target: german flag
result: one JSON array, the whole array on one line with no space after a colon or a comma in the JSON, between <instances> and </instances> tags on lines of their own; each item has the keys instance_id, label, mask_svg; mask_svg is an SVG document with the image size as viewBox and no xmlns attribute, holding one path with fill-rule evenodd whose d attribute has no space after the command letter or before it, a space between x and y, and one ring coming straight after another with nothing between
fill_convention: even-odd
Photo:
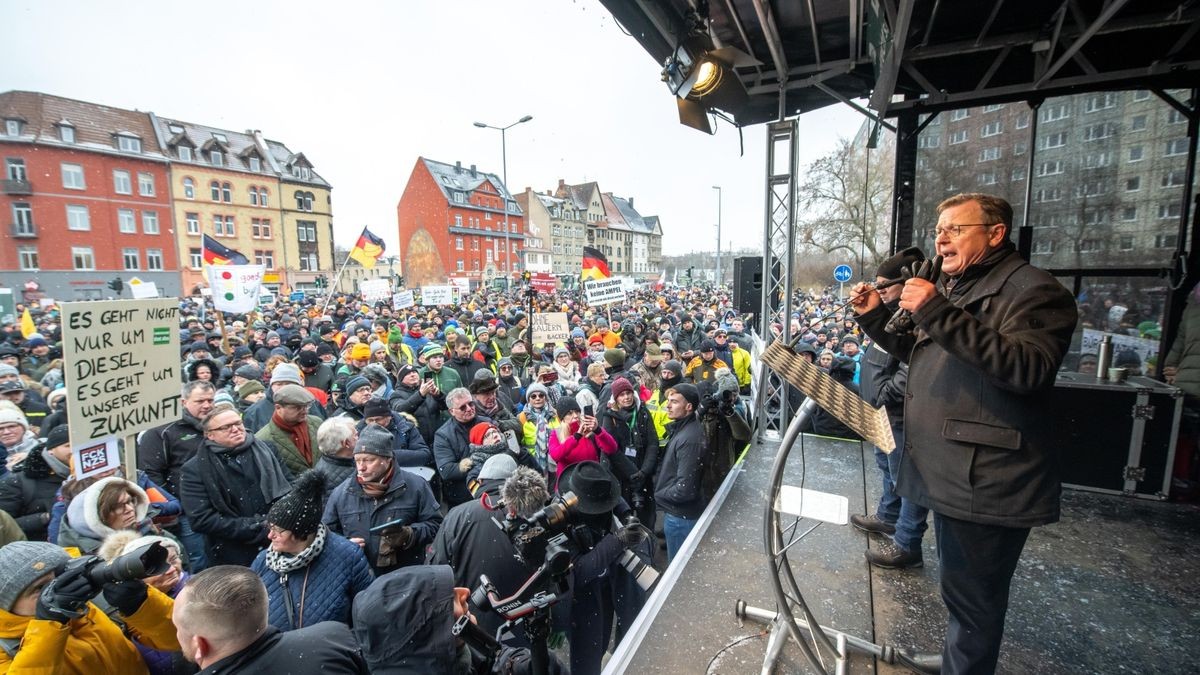
<instances>
[{"instance_id":1,"label":"german flag","mask_svg":"<svg viewBox=\"0 0 1200 675\"><path fill-rule=\"evenodd\" d=\"M365 228L348 256L357 261L366 269L372 269L379 258L384 254L386 245L382 239Z\"/></svg>"},{"instance_id":2,"label":"german flag","mask_svg":"<svg viewBox=\"0 0 1200 675\"><path fill-rule=\"evenodd\" d=\"M586 280L590 279L595 280L601 280L610 278L611 274L608 262L604 254L596 248L584 246L583 250L581 279Z\"/></svg>"},{"instance_id":3,"label":"german flag","mask_svg":"<svg viewBox=\"0 0 1200 675\"><path fill-rule=\"evenodd\" d=\"M250 264L249 259L241 253L223 245L205 233L202 239L202 258L205 265L245 265Z\"/></svg>"}]
</instances>

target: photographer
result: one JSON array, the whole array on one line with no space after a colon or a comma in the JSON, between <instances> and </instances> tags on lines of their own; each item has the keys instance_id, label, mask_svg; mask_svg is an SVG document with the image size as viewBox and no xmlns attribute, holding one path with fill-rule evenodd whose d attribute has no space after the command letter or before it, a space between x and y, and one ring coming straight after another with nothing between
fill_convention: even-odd
<instances>
[{"instance_id":1,"label":"photographer","mask_svg":"<svg viewBox=\"0 0 1200 675\"><path fill-rule=\"evenodd\" d=\"M717 491L750 438L750 429L745 418L745 413L739 397L739 386L736 378L727 367L716 371L715 390L712 383L707 382L700 384L700 390L704 392L701 402L700 419L706 444L706 448L701 485L701 489L706 499L710 499Z\"/></svg>"},{"instance_id":2,"label":"photographer","mask_svg":"<svg viewBox=\"0 0 1200 675\"><path fill-rule=\"evenodd\" d=\"M175 651L180 649L171 620L172 602L167 596L139 581L97 585L90 580L82 558L73 560L62 548L44 542L13 542L0 549L0 672L40 672L93 674L100 673L143 674L148 670L139 651L106 614L89 601L102 592L106 601L118 610L126 626L140 643L156 649Z\"/></svg>"}]
</instances>

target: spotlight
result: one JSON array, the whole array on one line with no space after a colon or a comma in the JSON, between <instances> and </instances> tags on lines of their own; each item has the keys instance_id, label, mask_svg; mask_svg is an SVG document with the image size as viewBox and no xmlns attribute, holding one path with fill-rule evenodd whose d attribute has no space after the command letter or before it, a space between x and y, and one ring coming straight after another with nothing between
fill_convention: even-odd
<instances>
[{"instance_id":1,"label":"spotlight","mask_svg":"<svg viewBox=\"0 0 1200 675\"><path fill-rule=\"evenodd\" d=\"M676 98L681 123L709 134L713 133L708 113L711 108L729 112L738 108L748 99L746 91L733 68L756 65L757 61L733 47L714 49L711 40L706 33L694 33L682 41L664 64L662 78Z\"/></svg>"}]
</instances>

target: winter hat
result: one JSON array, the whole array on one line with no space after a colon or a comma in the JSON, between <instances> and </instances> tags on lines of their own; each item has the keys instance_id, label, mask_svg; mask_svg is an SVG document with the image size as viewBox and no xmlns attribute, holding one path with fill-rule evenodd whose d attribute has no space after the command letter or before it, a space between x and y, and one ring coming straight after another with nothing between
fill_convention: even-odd
<instances>
[{"instance_id":1,"label":"winter hat","mask_svg":"<svg viewBox=\"0 0 1200 675\"><path fill-rule=\"evenodd\" d=\"M652 343L645 346L645 356L662 357L662 351L661 347L657 344Z\"/></svg>"},{"instance_id":2,"label":"winter hat","mask_svg":"<svg viewBox=\"0 0 1200 675\"><path fill-rule=\"evenodd\" d=\"M392 326L389 330L387 336L388 343L398 343L403 341L404 335L402 330L397 326Z\"/></svg>"},{"instance_id":3,"label":"winter hat","mask_svg":"<svg viewBox=\"0 0 1200 675\"><path fill-rule=\"evenodd\" d=\"M49 430L41 445L42 448L48 449L52 449L60 446L69 443L69 429L68 424L60 424Z\"/></svg>"},{"instance_id":4,"label":"winter hat","mask_svg":"<svg viewBox=\"0 0 1200 675\"><path fill-rule=\"evenodd\" d=\"M702 353L707 352L715 351L716 346L715 341L707 338L702 341L698 351Z\"/></svg>"},{"instance_id":5,"label":"winter hat","mask_svg":"<svg viewBox=\"0 0 1200 675\"><path fill-rule=\"evenodd\" d=\"M263 371L262 367L255 363L254 363L241 366L234 371L234 375L251 380L261 380L263 375Z\"/></svg>"},{"instance_id":6,"label":"winter hat","mask_svg":"<svg viewBox=\"0 0 1200 675\"><path fill-rule=\"evenodd\" d=\"M435 343L430 343L421 349L420 355L426 359L428 359L434 356L443 356L444 358L445 353L444 349L439 345Z\"/></svg>"},{"instance_id":7,"label":"winter hat","mask_svg":"<svg viewBox=\"0 0 1200 675\"><path fill-rule=\"evenodd\" d=\"M582 338L586 338L586 335L582 328L577 327L571 330L570 337L573 338L577 337Z\"/></svg>"},{"instance_id":8,"label":"winter hat","mask_svg":"<svg viewBox=\"0 0 1200 675\"><path fill-rule=\"evenodd\" d=\"M303 386L296 384L287 384L273 393L273 400L276 404L293 405L308 405L314 400L314 396Z\"/></svg>"},{"instance_id":9,"label":"winter hat","mask_svg":"<svg viewBox=\"0 0 1200 675\"><path fill-rule=\"evenodd\" d=\"M19 373L18 369L10 365L6 364L0 364L0 377L19 377Z\"/></svg>"},{"instance_id":10,"label":"winter hat","mask_svg":"<svg viewBox=\"0 0 1200 675\"><path fill-rule=\"evenodd\" d=\"M303 385L303 379L298 366L290 363L281 363L271 371L270 380L272 384L285 382L299 385Z\"/></svg>"},{"instance_id":11,"label":"winter hat","mask_svg":"<svg viewBox=\"0 0 1200 675\"><path fill-rule=\"evenodd\" d=\"M469 433L469 443L476 445L483 445L485 436L490 429L494 428L494 424L490 422L479 422L472 427Z\"/></svg>"},{"instance_id":12,"label":"winter hat","mask_svg":"<svg viewBox=\"0 0 1200 675\"><path fill-rule=\"evenodd\" d=\"M265 389L261 382L257 380L248 380L239 387L237 389L237 395L239 399L244 399L251 395L264 391Z\"/></svg>"},{"instance_id":13,"label":"winter hat","mask_svg":"<svg viewBox=\"0 0 1200 675\"><path fill-rule=\"evenodd\" d=\"M267 340L274 338L278 339L280 336L278 332L272 330L267 332L266 337Z\"/></svg>"},{"instance_id":14,"label":"winter hat","mask_svg":"<svg viewBox=\"0 0 1200 675\"><path fill-rule=\"evenodd\" d=\"M513 367L513 363L510 357L502 357L497 363L497 369L505 367Z\"/></svg>"},{"instance_id":15,"label":"winter hat","mask_svg":"<svg viewBox=\"0 0 1200 675\"><path fill-rule=\"evenodd\" d=\"M618 398L621 394L634 391L633 387L627 379L623 377L618 377L613 382L611 386L611 395L614 400Z\"/></svg>"},{"instance_id":16,"label":"winter hat","mask_svg":"<svg viewBox=\"0 0 1200 675\"><path fill-rule=\"evenodd\" d=\"M214 406L224 403L230 405L235 405L236 402L232 394L227 390L223 389L219 389L214 396L213 402Z\"/></svg>"},{"instance_id":17,"label":"winter hat","mask_svg":"<svg viewBox=\"0 0 1200 675\"><path fill-rule=\"evenodd\" d=\"M599 343L603 344L603 338L598 332L589 337L587 341L589 345Z\"/></svg>"},{"instance_id":18,"label":"winter hat","mask_svg":"<svg viewBox=\"0 0 1200 675\"><path fill-rule=\"evenodd\" d=\"M901 269L923 261L927 258L919 247L909 247L895 254L881 262L876 271L876 276L891 279L897 278L901 276Z\"/></svg>"},{"instance_id":19,"label":"winter hat","mask_svg":"<svg viewBox=\"0 0 1200 675\"><path fill-rule=\"evenodd\" d=\"M475 374L472 381L467 387L471 394L482 394L494 391L498 389L499 385L495 377L490 370L484 369L480 369Z\"/></svg>"},{"instance_id":20,"label":"winter hat","mask_svg":"<svg viewBox=\"0 0 1200 675\"><path fill-rule=\"evenodd\" d=\"M14 541L0 548L0 609L11 611L17 599L34 581L47 574L58 569L70 561L70 557L64 549L46 542Z\"/></svg>"},{"instance_id":21,"label":"winter hat","mask_svg":"<svg viewBox=\"0 0 1200 675\"><path fill-rule=\"evenodd\" d=\"M603 354L603 358L609 367L616 369L622 368L624 366L626 359L626 354L624 350L619 348L615 348L611 349L607 349Z\"/></svg>"},{"instance_id":22,"label":"winter hat","mask_svg":"<svg viewBox=\"0 0 1200 675\"><path fill-rule=\"evenodd\" d=\"M569 356L570 354L569 350L566 347L560 346L554 349L553 355L555 359L560 355L564 354Z\"/></svg>"},{"instance_id":23,"label":"winter hat","mask_svg":"<svg viewBox=\"0 0 1200 675\"><path fill-rule=\"evenodd\" d=\"M561 396L555 404L556 415L561 419L571 412L583 412L575 397L571 396Z\"/></svg>"},{"instance_id":24,"label":"winter hat","mask_svg":"<svg viewBox=\"0 0 1200 675\"><path fill-rule=\"evenodd\" d=\"M489 334L489 328L485 325L481 325L475 329L475 335L477 338L486 334Z\"/></svg>"},{"instance_id":25,"label":"winter hat","mask_svg":"<svg viewBox=\"0 0 1200 675\"><path fill-rule=\"evenodd\" d=\"M390 458L394 458L393 444L394 440L392 434L381 426L374 424L367 424L359 434L359 438L354 450L354 454L370 454Z\"/></svg>"},{"instance_id":26,"label":"winter hat","mask_svg":"<svg viewBox=\"0 0 1200 675\"><path fill-rule=\"evenodd\" d=\"M303 350L298 355L296 361L297 365L302 368L313 368L319 366L321 362L319 357L314 350Z\"/></svg>"},{"instance_id":27,"label":"winter hat","mask_svg":"<svg viewBox=\"0 0 1200 675\"><path fill-rule=\"evenodd\" d=\"M546 387L539 382L534 382L527 387L526 392L526 397L528 397L535 393L539 393L548 397L548 391Z\"/></svg>"},{"instance_id":28,"label":"winter hat","mask_svg":"<svg viewBox=\"0 0 1200 675\"><path fill-rule=\"evenodd\" d=\"M660 346L660 351L664 352L669 350L672 354L676 354L677 352L673 344L669 341L663 341Z\"/></svg>"},{"instance_id":29,"label":"winter hat","mask_svg":"<svg viewBox=\"0 0 1200 675\"><path fill-rule=\"evenodd\" d=\"M701 398L698 390L696 386L688 383L682 383L671 387L677 393L692 404L693 408L699 408Z\"/></svg>"},{"instance_id":30,"label":"winter hat","mask_svg":"<svg viewBox=\"0 0 1200 675\"><path fill-rule=\"evenodd\" d=\"M362 343L355 343L351 349L349 358L355 360L361 360L370 359L372 352L370 346Z\"/></svg>"},{"instance_id":31,"label":"winter hat","mask_svg":"<svg viewBox=\"0 0 1200 675\"><path fill-rule=\"evenodd\" d=\"M852 335L847 335L841 338L841 344L843 344L851 342L857 345L860 345L860 341L856 336Z\"/></svg>"},{"instance_id":32,"label":"winter hat","mask_svg":"<svg viewBox=\"0 0 1200 675\"><path fill-rule=\"evenodd\" d=\"M4 402L8 404L0 406L0 425L14 424L18 424L28 430L30 426L26 417L16 405Z\"/></svg>"},{"instance_id":33,"label":"winter hat","mask_svg":"<svg viewBox=\"0 0 1200 675\"><path fill-rule=\"evenodd\" d=\"M683 366L679 361L672 359L663 363L662 368L663 371L669 371L673 373L676 378L682 378L683 374Z\"/></svg>"},{"instance_id":34,"label":"winter hat","mask_svg":"<svg viewBox=\"0 0 1200 675\"><path fill-rule=\"evenodd\" d=\"M42 336L38 335L34 335L29 338L26 342L26 346L31 349L33 348L47 346L47 342Z\"/></svg>"},{"instance_id":35,"label":"winter hat","mask_svg":"<svg viewBox=\"0 0 1200 675\"><path fill-rule=\"evenodd\" d=\"M398 369L397 374L396 380L398 383L403 381L407 375L411 373L416 372L416 368L410 364L404 364Z\"/></svg>"},{"instance_id":36,"label":"winter hat","mask_svg":"<svg viewBox=\"0 0 1200 675\"><path fill-rule=\"evenodd\" d=\"M245 346L238 346L233 349L232 354L232 358L234 361L246 358L252 355L251 350Z\"/></svg>"},{"instance_id":37,"label":"winter hat","mask_svg":"<svg viewBox=\"0 0 1200 675\"><path fill-rule=\"evenodd\" d=\"M508 453L499 453L492 456L484 462L483 466L478 476L478 480L505 480L514 473L517 468L516 461Z\"/></svg>"},{"instance_id":38,"label":"winter hat","mask_svg":"<svg viewBox=\"0 0 1200 675\"><path fill-rule=\"evenodd\" d=\"M314 534L320 525L324 509L326 477L323 473L309 469L299 476L294 483L292 491L277 500L270 509L267 520L270 524L291 532L294 536L302 538Z\"/></svg>"},{"instance_id":39,"label":"winter hat","mask_svg":"<svg viewBox=\"0 0 1200 675\"><path fill-rule=\"evenodd\" d=\"M376 363L365 366L361 371L361 375L365 377L373 383L384 384L388 382L388 375L386 369L381 365Z\"/></svg>"},{"instance_id":40,"label":"winter hat","mask_svg":"<svg viewBox=\"0 0 1200 675\"><path fill-rule=\"evenodd\" d=\"M390 415L391 411L386 400L382 398L372 396L363 406L363 413L364 417L380 417Z\"/></svg>"},{"instance_id":41,"label":"winter hat","mask_svg":"<svg viewBox=\"0 0 1200 675\"><path fill-rule=\"evenodd\" d=\"M373 340L369 345L370 353L373 354L379 351L386 351L386 345L382 342L377 340Z\"/></svg>"},{"instance_id":42,"label":"winter hat","mask_svg":"<svg viewBox=\"0 0 1200 675\"><path fill-rule=\"evenodd\" d=\"M348 380L345 385L344 392L347 396L354 393L357 390L363 387L371 387L371 383L367 378L360 375L356 375Z\"/></svg>"},{"instance_id":43,"label":"winter hat","mask_svg":"<svg viewBox=\"0 0 1200 675\"><path fill-rule=\"evenodd\" d=\"M740 388L737 380L728 367L717 368L715 373L716 389L716 395L720 396L726 391L739 392Z\"/></svg>"}]
</instances>

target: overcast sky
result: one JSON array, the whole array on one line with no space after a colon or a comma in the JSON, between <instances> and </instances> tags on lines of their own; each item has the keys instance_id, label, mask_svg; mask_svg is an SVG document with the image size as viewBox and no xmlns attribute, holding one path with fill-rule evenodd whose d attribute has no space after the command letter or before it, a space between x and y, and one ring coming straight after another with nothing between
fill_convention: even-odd
<instances>
[{"instance_id":1,"label":"overcast sky","mask_svg":"<svg viewBox=\"0 0 1200 675\"><path fill-rule=\"evenodd\" d=\"M336 241L350 245L364 224L386 239L389 253L397 251L396 206L418 155L501 174L500 132L473 127L474 120L501 127L529 114L533 120L508 131L508 181L511 191L553 189L560 177L569 183L596 180L604 191L631 198L642 215L659 215L664 228L664 251L669 254L715 249L717 210L716 185L723 186L723 245L761 247L764 206L764 126L744 130L745 155L740 155L738 130L722 122L715 137L679 125L673 100L659 79L659 65L615 23L597 0L453 0L422 2L207 1L203 3L59 0L4 0L0 15L0 90L26 89L160 114L169 117L235 130L257 129L307 156L332 185ZM852 136L863 118L839 105L800 118L802 164L832 149L838 136Z\"/></svg>"}]
</instances>

